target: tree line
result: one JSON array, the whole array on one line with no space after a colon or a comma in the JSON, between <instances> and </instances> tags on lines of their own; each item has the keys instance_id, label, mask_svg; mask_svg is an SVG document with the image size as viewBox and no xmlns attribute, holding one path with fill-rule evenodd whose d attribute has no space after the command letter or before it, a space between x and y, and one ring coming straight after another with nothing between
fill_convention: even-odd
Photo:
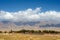
<instances>
[{"instance_id":1,"label":"tree line","mask_svg":"<svg viewBox=\"0 0 60 40\"><path fill-rule=\"evenodd\" d=\"M26 33L33 34L60 34L60 31L48 30L29 30L21 29L23 30L16 31L10 30L9 32L5 31L3 32L6 33L21 33L28 34ZM1 30L0 33L3 33Z\"/></svg>"}]
</instances>

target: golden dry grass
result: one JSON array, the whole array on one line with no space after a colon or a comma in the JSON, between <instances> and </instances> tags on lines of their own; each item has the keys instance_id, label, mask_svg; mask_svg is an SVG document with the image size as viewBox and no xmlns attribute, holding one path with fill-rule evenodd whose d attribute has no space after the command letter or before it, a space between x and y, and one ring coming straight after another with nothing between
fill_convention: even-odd
<instances>
[{"instance_id":1,"label":"golden dry grass","mask_svg":"<svg viewBox=\"0 0 60 40\"><path fill-rule=\"evenodd\" d=\"M10 33L12 34L5 33L7 34L3 33L0 33L0 40L60 40L60 34L55 35L49 34L42 35L30 34L23 34L19 33L21 34L17 33Z\"/></svg>"}]
</instances>

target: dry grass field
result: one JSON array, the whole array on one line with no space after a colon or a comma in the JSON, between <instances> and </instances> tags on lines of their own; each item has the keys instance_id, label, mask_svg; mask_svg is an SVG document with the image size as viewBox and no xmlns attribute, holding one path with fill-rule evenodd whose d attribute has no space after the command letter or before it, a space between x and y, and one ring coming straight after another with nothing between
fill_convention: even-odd
<instances>
[{"instance_id":1,"label":"dry grass field","mask_svg":"<svg viewBox=\"0 0 60 40\"><path fill-rule=\"evenodd\" d=\"M27 34L15 33L9 33L11 34L5 33L0 33L0 40L60 40L60 34L58 34L54 35L56 34L51 35L53 34L47 34L43 35L39 34L41 35L35 34Z\"/></svg>"}]
</instances>

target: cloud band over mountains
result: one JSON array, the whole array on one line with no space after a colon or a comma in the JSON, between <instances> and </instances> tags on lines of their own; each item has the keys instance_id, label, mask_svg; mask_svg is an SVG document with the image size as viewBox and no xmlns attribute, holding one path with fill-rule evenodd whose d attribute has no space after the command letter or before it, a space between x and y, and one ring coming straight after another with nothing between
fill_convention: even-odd
<instances>
[{"instance_id":1,"label":"cloud band over mountains","mask_svg":"<svg viewBox=\"0 0 60 40\"><path fill-rule=\"evenodd\" d=\"M33 10L34 9L29 8L28 9L21 11L16 12L12 12L0 11L0 21L4 21L7 20L5 21L18 22L38 22L43 20L44 21L49 21L53 20L58 22L59 24L60 22L59 23L60 17L60 12L54 11L49 11L41 12L41 8L37 8Z\"/></svg>"},{"instance_id":2,"label":"cloud band over mountains","mask_svg":"<svg viewBox=\"0 0 60 40\"><path fill-rule=\"evenodd\" d=\"M49 10L51 11L48 11L42 12L41 8L38 8L34 9L28 8L28 9L21 11L16 12L12 12L0 11L0 30L2 30L7 29L5 30L9 29L10 31L11 28L15 30L21 29L25 28L23 29L36 29L34 30L39 29L54 29L55 30L56 29L57 30L58 29L59 31L60 27L59 29L60 25L60 12ZM43 28L41 28L41 27L42 27ZM57 28L55 28L55 27L56 27Z\"/></svg>"}]
</instances>

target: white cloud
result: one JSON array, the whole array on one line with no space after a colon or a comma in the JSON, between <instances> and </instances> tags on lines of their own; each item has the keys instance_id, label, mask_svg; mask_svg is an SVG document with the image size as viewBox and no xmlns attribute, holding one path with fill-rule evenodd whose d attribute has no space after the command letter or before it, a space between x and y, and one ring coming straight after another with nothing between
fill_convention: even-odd
<instances>
[{"instance_id":1,"label":"white cloud","mask_svg":"<svg viewBox=\"0 0 60 40\"><path fill-rule=\"evenodd\" d=\"M55 11L51 11L41 12L41 8L37 8L33 10L34 9L29 8L29 9L21 11L16 12L12 12L0 11L0 21L5 20L16 22L25 22L29 21L30 23L30 21L34 22L43 20L47 21L54 20L59 21L60 19L60 12Z\"/></svg>"}]
</instances>

